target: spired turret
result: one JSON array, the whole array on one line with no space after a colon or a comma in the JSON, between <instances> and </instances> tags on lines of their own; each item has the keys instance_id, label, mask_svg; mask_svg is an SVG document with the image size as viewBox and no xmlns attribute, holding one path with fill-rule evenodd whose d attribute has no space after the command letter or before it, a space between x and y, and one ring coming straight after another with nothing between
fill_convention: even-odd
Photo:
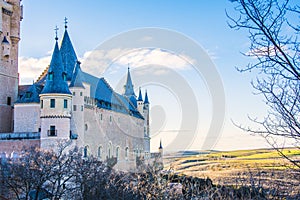
<instances>
[{"instance_id":1,"label":"spired turret","mask_svg":"<svg viewBox=\"0 0 300 200\"><path fill-rule=\"evenodd\" d=\"M63 69L62 57L58 47L57 40L57 36L51 61L50 66L47 73L46 82L42 91L40 95L41 107L41 148L46 149L53 149L57 146L57 142L64 140L69 140L71 135L70 123L71 115L72 96L67 83L66 78L66 73Z\"/></svg>"},{"instance_id":2,"label":"spired turret","mask_svg":"<svg viewBox=\"0 0 300 200\"><path fill-rule=\"evenodd\" d=\"M162 141L160 139L160 145L158 149L159 152L161 157L163 156L163 152Z\"/></svg>"},{"instance_id":3,"label":"spired turret","mask_svg":"<svg viewBox=\"0 0 300 200\"><path fill-rule=\"evenodd\" d=\"M85 88L82 81L82 72L80 66L81 63L77 60L76 64L72 78L71 82L69 86L70 90L71 91L73 96L72 99L73 108L71 120L71 128L72 138L77 140L76 142L78 147L83 147L84 143L84 92Z\"/></svg>"},{"instance_id":4,"label":"spired turret","mask_svg":"<svg viewBox=\"0 0 300 200\"><path fill-rule=\"evenodd\" d=\"M149 117L150 119L149 112L149 103L147 91L146 89L145 96L143 104L143 115L145 120L144 121L144 138L145 154L148 155L146 154L150 155L150 128Z\"/></svg>"},{"instance_id":5,"label":"spired turret","mask_svg":"<svg viewBox=\"0 0 300 200\"><path fill-rule=\"evenodd\" d=\"M125 91L124 94L132 103L137 109L137 105L136 96L134 92L132 81L130 73L130 69L128 66L128 70L126 84L124 86Z\"/></svg>"},{"instance_id":6,"label":"spired turret","mask_svg":"<svg viewBox=\"0 0 300 200\"><path fill-rule=\"evenodd\" d=\"M141 88L139 88L139 95L137 100L137 104L138 108L137 106L139 112L143 115L143 110L144 104L141 91Z\"/></svg>"}]
</instances>

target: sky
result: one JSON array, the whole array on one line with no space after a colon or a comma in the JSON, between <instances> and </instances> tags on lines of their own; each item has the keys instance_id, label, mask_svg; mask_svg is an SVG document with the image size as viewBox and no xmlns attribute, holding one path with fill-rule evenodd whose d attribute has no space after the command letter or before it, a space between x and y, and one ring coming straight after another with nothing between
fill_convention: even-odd
<instances>
[{"instance_id":1,"label":"sky","mask_svg":"<svg viewBox=\"0 0 300 200\"><path fill-rule=\"evenodd\" d=\"M264 148L268 146L262 137L251 135L237 128L233 123L256 127L248 120L248 116L262 118L266 112L266 107L261 96L255 94L250 82L256 77L255 73L239 73L235 67L245 67L248 63L254 61L243 56L240 52L247 52L250 43L245 30L237 31L229 28L225 11L235 16L234 4L229 1L193 1L161 0L141 1L136 0L128 1L113 1L45 0L41 1L23 0L23 19L21 23L21 37L19 55L19 62L20 84L30 84L38 77L50 62L51 54L53 50L55 33L54 28L58 26L58 36L60 42L64 31L64 17L68 18L68 31L79 60L82 61L82 69L99 77L104 76L113 88L121 94L129 62L136 93L141 86L143 92L148 91L150 103L151 121L151 150L156 151L161 139L166 149L171 151L192 149L196 150L205 149L226 150ZM153 36L149 36L153 31L160 39L158 43L154 43ZM138 36L144 42L149 42L147 47L138 47L146 43L138 42ZM93 54L97 59L98 64L93 65ZM199 72L198 67L203 67Z\"/></svg>"}]
</instances>

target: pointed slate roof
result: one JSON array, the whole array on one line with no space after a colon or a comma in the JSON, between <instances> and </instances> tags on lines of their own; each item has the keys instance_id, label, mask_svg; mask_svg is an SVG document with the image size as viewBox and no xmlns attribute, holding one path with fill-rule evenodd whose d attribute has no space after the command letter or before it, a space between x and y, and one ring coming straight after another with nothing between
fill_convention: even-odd
<instances>
[{"instance_id":1,"label":"pointed slate roof","mask_svg":"<svg viewBox=\"0 0 300 200\"><path fill-rule=\"evenodd\" d=\"M162 141L160 139L160 144L159 149L163 149L162 145Z\"/></svg>"},{"instance_id":2,"label":"pointed slate roof","mask_svg":"<svg viewBox=\"0 0 300 200\"><path fill-rule=\"evenodd\" d=\"M146 89L145 95L145 99L144 104L149 104L148 95L147 96L147 91Z\"/></svg>"},{"instance_id":3,"label":"pointed slate roof","mask_svg":"<svg viewBox=\"0 0 300 200\"><path fill-rule=\"evenodd\" d=\"M138 101L143 101L141 90L141 88L139 88L139 92Z\"/></svg>"},{"instance_id":4,"label":"pointed slate roof","mask_svg":"<svg viewBox=\"0 0 300 200\"><path fill-rule=\"evenodd\" d=\"M71 41L68 32L66 28L64 34L60 49L62 57L62 61L64 65L64 69L67 74L67 81L71 81L74 69L77 59L77 57Z\"/></svg>"},{"instance_id":5,"label":"pointed slate roof","mask_svg":"<svg viewBox=\"0 0 300 200\"><path fill-rule=\"evenodd\" d=\"M76 64L72 78L71 82L69 86L70 87L77 87L84 88L82 81L82 73L80 65L81 64L78 60L76 63Z\"/></svg>"},{"instance_id":6,"label":"pointed slate roof","mask_svg":"<svg viewBox=\"0 0 300 200\"><path fill-rule=\"evenodd\" d=\"M58 47L57 39L55 45L50 64L47 75L46 82L42 91L41 94L50 93L56 93L71 94L67 82L64 80L66 75L65 71L63 69L62 57Z\"/></svg>"},{"instance_id":7,"label":"pointed slate roof","mask_svg":"<svg viewBox=\"0 0 300 200\"><path fill-rule=\"evenodd\" d=\"M136 97L135 92L134 94L133 86L131 78L130 71L129 67L128 66L128 71L127 76L126 85L124 85L125 90L124 95L130 97L128 96L132 96Z\"/></svg>"},{"instance_id":8,"label":"pointed slate roof","mask_svg":"<svg viewBox=\"0 0 300 200\"><path fill-rule=\"evenodd\" d=\"M40 94L42 90L42 86L35 83L29 87L27 91L23 93L22 97L15 102L18 103L39 103L40 101L40 99L39 94Z\"/></svg>"},{"instance_id":9,"label":"pointed slate roof","mask_svg":"<svg viewBox=\"0 0 300 200\"><path fill-rule=\"evenodd\" d=\"M128 97L119 94L115 92L114 91L107 82L104 78L100 78L98 82L95 94L95 98L97 101L97 106L105 109L112 110L126 114L127 114L143 119L143 117L137 110L135 106L130 100Z\"/></svg>"}]
</instances>

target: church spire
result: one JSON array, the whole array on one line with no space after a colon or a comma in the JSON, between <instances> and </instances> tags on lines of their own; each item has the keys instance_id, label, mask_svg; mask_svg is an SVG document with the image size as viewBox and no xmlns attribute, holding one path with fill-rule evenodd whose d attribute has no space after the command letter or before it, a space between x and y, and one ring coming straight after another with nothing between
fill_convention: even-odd
<instances>
[{"instance_id":1,"label":"church spire","mask_svg":"<svg viewBox=\"0 0 300 200\"><path fill-rule=\"evenodd\" d=\"M65 72L67 73L67 81L71 81L75 66L77 59L77 57L71 41L67 30L67 24L68 22L66 16L65 19L65 30L63 38L60 49L61 54Z\"/></svg>"},{"instance_id":2,"label":"church spire","mask_svg":"<svg viewBox=\"0 0 300 200\"><path fill-rule=\"evenodd\" d=\"M61 54L59 50L57 39L57 34L56 34L54 51L53 52L52 57L48 71L47 78L45 85L41 93L41 94L50 93L54 93L71 94L67 82L65 81L66 75L65 71L63 70L63 66ZM56 27L56 33L58 29Z\"/></svg>"}]
</instances>

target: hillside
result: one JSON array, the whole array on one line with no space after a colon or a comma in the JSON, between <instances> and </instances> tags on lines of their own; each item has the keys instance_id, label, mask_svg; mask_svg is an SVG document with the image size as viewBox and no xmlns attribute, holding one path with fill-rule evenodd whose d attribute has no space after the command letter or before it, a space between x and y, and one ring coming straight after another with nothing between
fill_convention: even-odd
<instances>
[{"instance_id":1,"label":"hillside","mask_svg":"<svg viewBox=\"0 0 300 200\"><path fill-rule=\"evenodd\" d=\"M278 152L272 149L257 149L255 150L221 151L197 152L198 151L188 152L180 152L173 154L166 155L164 161L165 169L167 170L171 169L176 173L204 178L208 177L213 180L214 184L239 186L250 185L261 186L265 188L274 188L282 193L288 192L290 194L300 190L299 182L300 178L299 170L297 171L293 170L293 166L279 155ZM300 159L300 149L288 148L283 150L285 154L295 159Z\"/></svg>"}]
</instances>

